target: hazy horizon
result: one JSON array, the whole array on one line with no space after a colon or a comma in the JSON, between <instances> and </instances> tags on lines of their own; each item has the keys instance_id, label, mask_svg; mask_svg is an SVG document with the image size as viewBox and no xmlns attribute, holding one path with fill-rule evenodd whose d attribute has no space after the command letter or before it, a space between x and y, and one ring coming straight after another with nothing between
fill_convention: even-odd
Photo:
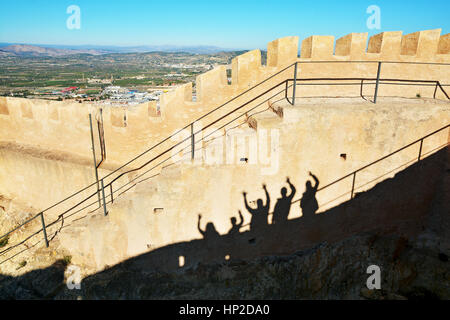
<instances>
[{"instance_id":1,"label":"hazy horizon","mask_svg":"<svg viewBox=\"0 0 450 320\"><path fill-rule=\"evenodd\" d=\"M159 1L134 0L125 2L100 0L94 1L80 0L76 1L24 0L23 1L2 3L2 9L0 13L0 43L7 43L56 46L134 47L151 46L196 47L200 46L239 50L266 48L268 41L287 36L299 36L300 41L312 35L332 35L337 39L349 33L367 32L369 36L385 31L402 31L406 34L422 30L442 28L442 34L450 33L450 20L447 15L450 10L450 1L437 1L430 5L429 1L419 0L405 2L381 0L375 1L356 0L349 2L323 1L311 3L306 1L286 0L282 5L273 1L241 1L231 0L226 2L190 1L173 1L168 5ZM380 24L378 28L369 28L367 22L371 14L366 11L374 4L380 11ZM75 11L68 10L74 4L79 10L79 28L69 28L67 23Z\"/></svg>"},{"instance_id":2,"label":"hazy horizon","mask_svg":"<svg viewBox=\"0 0 450 320\"><path fill-rule=\"evenodd\" d=\"M187 45L164 44L160 45L155 44L129 45L130 46L124 45L106 45L84 44L71 45L69 44L56 44L34 43L29 43L7 42L0 42L0 47L10 45L26 45L43 47L54 48L125 48L134 48L157 47L185 48L211 48L222 49L232 51L245 50L249 50L246 48L226 48L217 46L197 44Z\"/></svg>"}]
</instances>

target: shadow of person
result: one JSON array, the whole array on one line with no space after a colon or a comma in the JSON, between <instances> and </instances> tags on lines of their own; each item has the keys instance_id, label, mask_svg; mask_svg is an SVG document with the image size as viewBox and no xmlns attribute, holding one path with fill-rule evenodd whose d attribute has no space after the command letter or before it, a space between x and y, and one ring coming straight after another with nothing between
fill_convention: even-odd
<instances>
[{"instance_id":1,"label":"shadow of person","mask_svg":"<svg viewBox=\"0 0 450 320\"><path fill-rule=\"evenodd\" d=\"M319 185L319 181L317 177L309 171L309 175L313 178L315 182L314 187L309 179L306 183L306 191L304 192L300 201L300 206L302 210L303 218L309 218L314 216L319 207L318 204L316 197L316 193Z\"/></svg>"},{"instance_id":2,"label":"shadow of person","mask_svg":"<svg viewBox=\"0 0 450 320\"><path fill-rule=\"evenodd\" d=\"M234 217L230 218L230 219L232 226L228 232L227 235L231 236L235 236L239 234L240 228L242 227L243 223L243 218L242 213L239 209L239 215L240 221L241 222L237 223L237 219Z\"/></svg>"},{"instance_id":3,"label":"shadow of person","mask_svg":"<svg viewBox=\"0 0 450 320\"><path fill-rule=\"evenodd\" d=\"M281 192L281 198L278 198L273 213L272 224L279 224L287 221L289 214L293 198L296 192L296 188L290 181L288 176L286 182L289 184L291 191L289 196L287 196L287 188L283 187L280 192Z\"/></svg>"},{"instance_id":4,"label":"shadow of person","mask_svg":"<svg viewBox=\"0 0 450 320\"><path fill-rule=\"evenodd\" d=\"M215 228L214 224L212 222L208 222L206 225L206 226L205 230L202 230L200 226L200 224L202 216L200 213L198 216L198 224L197 226L199 231L202 235L204 239L211 239L218 238L221 236L220 235Z\"/></svg>"},{"instance_id":5,"label":"shadow of person","mask_svg":"<svg viewBox=\"0 0 450 320\"><path fill-rule=\"evenodd\" d=\"M270 197L265 184L263 184L263 188L265 192L266 198L266 203L264 206L262 198L257 200L257 208L251 208L248 203L247 198L247 193L243 192L245 206L248 211L252 216L250 224L250 231L258 230L264 228L268 225L268 219L270 204Z\"/></svg>"}]
</instances>

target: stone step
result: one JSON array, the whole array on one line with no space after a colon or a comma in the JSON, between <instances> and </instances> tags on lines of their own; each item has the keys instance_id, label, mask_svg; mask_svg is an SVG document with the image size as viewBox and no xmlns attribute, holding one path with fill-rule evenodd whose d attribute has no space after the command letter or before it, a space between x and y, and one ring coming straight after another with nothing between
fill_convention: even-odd
<instances>
[{"instance_id":1,"label":"stone step","mask_svg":"<svg viewBox=\"0 0 450 320\"><path fill-rule=\"evenodd\" d=\"M282 124L283 120L279 115L278 113L274 112L272 108L268 109L254 114L250 116L249 116L248 120L249 126L255 130L263 128L269 129L273 128L277 128L278 126Z\"/></svg>"}]
</instances>

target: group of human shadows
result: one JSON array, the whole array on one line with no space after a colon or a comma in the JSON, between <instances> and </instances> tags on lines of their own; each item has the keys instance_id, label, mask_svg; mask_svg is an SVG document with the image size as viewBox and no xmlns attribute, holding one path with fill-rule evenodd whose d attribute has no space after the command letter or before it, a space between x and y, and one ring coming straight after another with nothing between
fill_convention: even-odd
<instances>
[{"instance_id":1,"label":"group of human shadows","mask_svg":"<svg viewBox=\"0 0 450 320\"><path fill-rule=\"evenodd\" d=\"M247 198L247 193L243 192L245 207L251 215L250 228L250 232L264 229L269 226L268 221L270 206L270 196L265 185L262 186L266 196L266 201L264 205L262 198L256 201L256 208L252 208L249 204ZM290 194L287 195L288 190L285 186L280 190L281 196L277 201L273 213L272 221L271 225L281 225L287 221L292 203L296 190L295 186L291 183L288 177L286 181L290 188ZM310 172L308 173L314 179L314 186L309 179L306 183L306 189L300 200L300 205L303 214L303 218L313 217L319 207L316 198L316 194L319 184L318 178ZM204 230L202 230L200 225L202 216L199 213L197 226L204 239L211 239L221 237L212 222L208 222ZM244 221L243 220L242 212L239 209L239 224L235 217L230 218L232 225L226 236L235 236L239 234Z\"/></svg>"}]
</instances>

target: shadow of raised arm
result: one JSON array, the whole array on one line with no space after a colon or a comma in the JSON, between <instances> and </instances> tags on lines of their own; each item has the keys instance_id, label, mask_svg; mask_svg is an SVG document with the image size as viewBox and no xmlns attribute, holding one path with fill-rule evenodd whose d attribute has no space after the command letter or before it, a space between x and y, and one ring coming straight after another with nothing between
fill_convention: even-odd
<instances>
[{"instance_id":1,"label":"shadow of raised arm","mask_svg":"<svg viewBox=\"0 0 450 320\"><path fill-rule=\"evenodd\" d=\"M263 207L266 208L268 210L270 207L270 196L267 190L267 188L265 184L263 184L263 188L265 192L266 198L266 205Z\"/></svg>"},{"instance_id":2,"label":"shadow of raised arm","mask_svg":"<svg viewBox=\"0 0 450 320\"><path fill-rule=\"evenodd\" d=\"M309 175L314 179L315 183L315 185L313 187L314 190L317 190L319 185L319 180L315 175L310 172L309 171Z\"/></svg>"},{"instance_id":3,"label":"shadow of raised arm","mask_svg":"<svg viewBox=\"0 0 450 320\"><path fill-rule=\"evenodd\" d=\"M201 217L202 217L200 213L198 216L198 223L197 227L199 232L200 232L202 236L206 236L205 235L206 232L201 229L200 225Z\"/></svg>"},{"instance_id":4,"label":"shadow of raised arm","mask_svg":"<svg viewBox=\"0 0 450 320\"><path fill-rule=\"evenodd\" d=\"M296 189L295 187L290 181L289 176L286 181L289 184L291 191L290 195L288 197L290 200L291 202L296 193Z\"/></svg>"}]
</instances>

